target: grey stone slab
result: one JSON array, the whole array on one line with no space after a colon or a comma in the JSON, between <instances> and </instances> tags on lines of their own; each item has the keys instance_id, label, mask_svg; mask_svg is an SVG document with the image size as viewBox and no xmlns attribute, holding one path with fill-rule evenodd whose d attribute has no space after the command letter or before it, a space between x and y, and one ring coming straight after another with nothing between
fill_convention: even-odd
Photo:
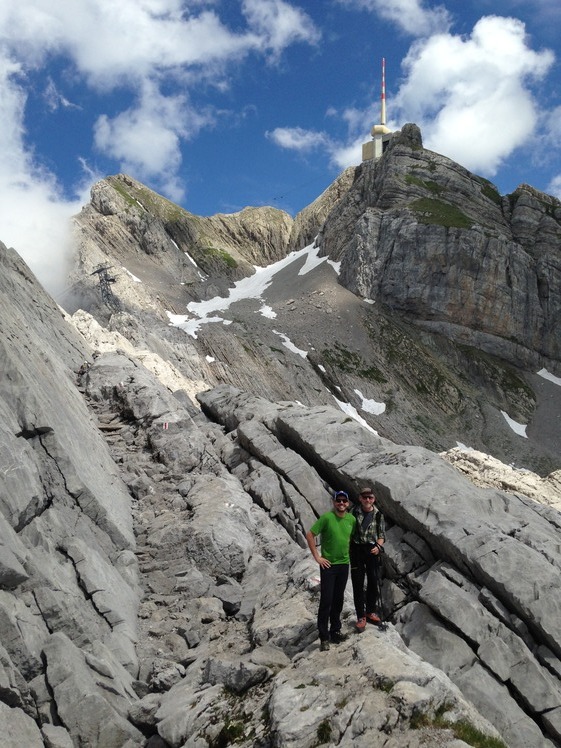
<instances>
[{"instance_id":1,"label":"grey stone slab","mask_svg":"<svg viewBox=\"0 0 561 748\"><path fill-rule=\"evenodd\" d=\"M6 748L44 748L44 743L41 733L34 720L30 717L21 709L17 707L10 708L0 700L0 732L2 744Z\"/></svg>"}]
</instances>

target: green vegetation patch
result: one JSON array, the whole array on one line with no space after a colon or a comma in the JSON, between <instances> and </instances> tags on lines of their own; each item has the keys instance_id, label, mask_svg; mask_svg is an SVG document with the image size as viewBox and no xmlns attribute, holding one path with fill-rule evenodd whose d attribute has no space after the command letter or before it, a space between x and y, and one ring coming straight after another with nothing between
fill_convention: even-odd
<instances>
[{"instance_id":1,"label":"green vegetation patch","mask_svg":"<svg viewBox=\"0 0 561 748\"><path fill-rule=\"evenodd\" d=\"M192 217L189 213L177 205L160 195L144 187L139 188L134 185L127 185L123 180L116 177L108 177L108 181L118 194L131 206L141 210L143 209L150 213L159 217L164 221L173 222L186 217Z\"/></svg>"},{"instance_id":2,"label":"green vegetation patch","mask_svg":"<svg viewBox=\"0 0 561 748\"><path fill-rule=\"evenodd\" d=\"M322 350L322 357L327 364L346 373L356 375L368 380L380 383L386 383L387 381L381 371L376 366L367 366L360 355L347 349L336 341L331 348Z\"/></svg>"},{"instance_id":3,"label":"green vegetation patch","mask_svg":"<svg viewBox=\"0 0 561 748\"><path fill-rule=\"evenodd\" d=\"M216 738L211 743L212 748L225 748L230 745L237 743L243 742L245 735L243 722L239 721L227 721L222 728Z\"/></svg>"},{"instance_id":4,"label":"green vegetation patch","mask_svg":"<svg viewBox=\"0 0 561 748\"><path fill-rule=\"evenodd\" d=\"M493 185L490 184L490 183L483 186L481 191L483 195L499 206L503 205L502 204L502 198L500 194Z\"/></svg>"},{"instance_id":5,"label":"green vegetation patch","mask_svg":"<svg viewBox=\"0 0 561 748\"><path fill-rule=\"evenodd\" d=\"M431 225L440 225L446 227L467 228L471 228L473 222L460 209L455 206L445 202L431 198L420 198L409 205L410 209L418 214L418 219L420 223Z\"/></svg>"},{"instance_id":6,"label":"green vegetation patch","mask_svg":"<svg viewBox=\"0 0 561 748\"><path fill-rule=\"evenodd\" d=\"M129 193L120 182L110 180L111 185L115 190L125 201L128 205L140 207L135 199Z\"/></svg>"},{"instance_id":7,"label":"green vegetation patch","mask_svg":"<svg viewBox=\"0 0 561 748\"><path fill-rule=\"evenodd\" d=\"M445 712L450 708L445 704L440 707L432 718L426 714L417 712L411 718L410 723L411 729L421 729L425 727L451 730L456 738L463 741L474 748L507 748L506 744L501 740L484 734L467 721L463 720L452 722L445 718Z\"/></svg>"},{"instance_id":8,"label":"green vegetation patch","mask_svg":"<svg viewBox=\"0 0 561 748\"><path fill-rule=\"evenodd\" d=\"M409 184L415 185L423 188L428 190L433 193L438 194L442 193L445 190L442 186L431 180L424 180L420 178L410 174L405 176L405 181Z\"/></svg>"},{"instance_id":9,"label":"green vegetation patch","mask_svg":"<svg viewBox=\"0 0 561 748\"><path fill-rule=\"evenodd\" d=\"M318 744L322 744L329 743L331 739L332 729L330 724L328 720L324 719L319 725L317 729L317 734Z\"/></svg>"},{"instance_id":10,"label":"green vegetation patch","mask_svg":"<svg viewBox=\"0 0 561 748\"><path fill-rule=\"evenodd\" d=\"M238 267L238 263L229 253L224 250L216 248L211 246L201 247L202 252L211 257L219 260L229 267L234 268Z\"/></svg>"},{"instance_id":11,"label":"green vegetation patch","mask_svg":"<svg viewBox=\"0 0 561 748\"><path fill-rule=\"evenodd\" d=\"M384 692L388 694L391 692L395 685L395 681L383 676L378 676L378 679L373 683L373 687Z\"/></svg>"}]
</instances>

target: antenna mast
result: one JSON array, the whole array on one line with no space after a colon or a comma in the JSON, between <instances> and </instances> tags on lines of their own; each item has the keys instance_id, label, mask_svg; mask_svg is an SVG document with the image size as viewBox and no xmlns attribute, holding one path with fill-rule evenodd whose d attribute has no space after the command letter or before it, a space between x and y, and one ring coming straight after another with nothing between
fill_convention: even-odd
<instances>
[{"instance_id":1,"label":"antenna mast","mask_svg":"<svg viewBox=\"0 0 561 748\"><path fill-rule=\"evenodd\" d=\"M385 78L385 58L382 58L382 77L381 100L381 125L384 126L386 125L386 101Z\"/></svg>"}]
</instances>

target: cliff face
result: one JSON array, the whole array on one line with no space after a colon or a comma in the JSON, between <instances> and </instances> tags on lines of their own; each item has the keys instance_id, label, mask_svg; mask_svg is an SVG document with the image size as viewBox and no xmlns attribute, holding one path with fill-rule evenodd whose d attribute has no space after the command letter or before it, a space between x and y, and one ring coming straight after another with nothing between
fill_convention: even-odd
<instances>
[{"instance_id":1,"label":"cliff face","mask_svg":"<svg viewBox=\"0 0 561 748\"><path fill-rule=\"evenodd\" d=\"M137 671L137 614L139 599L130 494L76 385L76 373L92 351L37 282L16 253L0 244L0 283L2 302L0 341L3 371L0 386L1 437L0 506L0 615L2 638L0 653L2 742L8 746L69 745L70 738L92 745L124 745L127 739L139 739L140 732L124 717L132 691L133 674ZM113 690L115 708L110 707L103 694L109 689ZM114 734L110 742L102 743L103 732Z\"/></svg>"},{"instance_id":2,"label":"cliff face","mask_svg":"<svg viewBox=\"0 0 561 748\"><path fill-rule=\"evenodd\" d=\"M515 362L534 360L536 354L558 361L561 356L561 340L555 325L561 305L561 204L557 200L524 185L509 197L501 197L492 185L444 157L423 149L418 128L408 124L393 140L380 162L361 165L354 183L329 216L321 233L322 251L341 263L341 282L355 293L378 301L416 323Z\"/></svg>"}]
</instances>

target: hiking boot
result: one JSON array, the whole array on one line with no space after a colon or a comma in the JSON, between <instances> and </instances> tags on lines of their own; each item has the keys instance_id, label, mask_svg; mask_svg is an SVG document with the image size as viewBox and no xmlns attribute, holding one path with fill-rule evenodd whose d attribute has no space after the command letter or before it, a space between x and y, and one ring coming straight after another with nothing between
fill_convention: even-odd
<instances>
[{"instance_id":1,"label":"hiking boot","mask_svg":"<svg viewBox=\"0 0 561 748\"><path fill-rule=\"evenodd\" d=\"M331 634L331 641L336 644L342 643L348 639L348 636L340 631L338 631Z\"/></svg>"},{"instance_id":2,"label":"hiking boot","mask_svg":"<svg viewBox=\"0 0 561 748\"><path fill-rule=\"evenodd\" d=\"M355 628L358 633L360 633L364 631L366 626L366 617L362 617L358 618L356 624L355 623Z\"/></svg>"},{"instance_id":3,"label":"hiking boot","mask_svg":"<svg viewBox=\"0 0 561 748\"><path fill-rule=\"evenodd\" d=\"M369 623L373 624L377 624L381 623L381 619L380 618L377 614L373 613L369 613L367 614L366 615L366 621Z\"/></svg>"},{"instance_id":4,"label":"hiking boot","mask_svg":"<svg viewBox=\"0 0 561 748\"><path fill-rule=\"evenodd\" d=\"M320 644L320 651L329 651L330 647L330 644L328 640L322 640Z\"/></svg>"}]
</instances>

